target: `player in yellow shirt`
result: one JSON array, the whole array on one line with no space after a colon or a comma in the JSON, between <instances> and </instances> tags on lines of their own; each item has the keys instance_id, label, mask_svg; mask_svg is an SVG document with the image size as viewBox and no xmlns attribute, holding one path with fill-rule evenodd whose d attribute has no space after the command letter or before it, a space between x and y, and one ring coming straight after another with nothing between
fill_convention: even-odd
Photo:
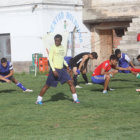
<instances>
[{"instance_id":1,"label":"player in yellow shirt","mask_svg":"<svg viewBox=\"0 0 140 140\"><path fill-rule=\"evenodd\" d=\"M48 78L45 85L43 87L40 92L40 93L37 98L36 104L43 104L42 102L43 96L47 90L48 90L50 86L55 87L57 86L58 82L60 82L62 84L66 83L67 81L67 83L70 87L71 93L72 91L72 96L75 103L80 103L77 97L76 91L72 81L68 73L67 74L67 70L63 68L63 63L67 68L68 70L69 68L65 60L64 59L65 54L65 50L63 46L61 44L62 40L62 36L58 34L54 37L55 44L56 45L54 45L50 48L49 57L49 61L51 69L50 70Z\"/></svg>"}]
</instances>

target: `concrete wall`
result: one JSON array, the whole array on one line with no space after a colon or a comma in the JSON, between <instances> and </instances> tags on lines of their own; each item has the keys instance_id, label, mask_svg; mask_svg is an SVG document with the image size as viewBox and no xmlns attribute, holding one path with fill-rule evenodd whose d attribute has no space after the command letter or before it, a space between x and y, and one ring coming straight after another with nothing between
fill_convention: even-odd
<instances>
[{"instance_id":1,"label":"concrete wall","mask_svg":"<svg viewBox=\"0 0 140 140\"><path fill-rule=\"evenodd\" d=\"M100 0L96 1L96 0L87 1L85 0L84 3L86 3L83 10L83 20L85 23L94 22L111 21L124 21L132 19L132 17L138 17L140 15L140 11L139 9L140 5L140 1L138 0L105 0Z\"/></svg>"},{"instance_id":2,"label":"concrete wall","mask_svg":"<svg viewBox=\"0 0 140 140\"><path fill-rule=\"evenodd\" d=\"M35 53L42 53L44 57L47 56L47 55L43 42L42 38L49 32L60 33L60 34L66 31L70 33L70 31L71 33L76 25L77 34L76 32L75 35L75 55L76 55L81 52L87 51L91 51L91 46L90 39L91 41L90 33L89 29L82 23L82 6L78 6L70 5L69 6L53 4L46 5L42 5L40 4L33 9L35 5L33 4L29 5L15 6L10 7L6 7L0 8L0 20L1 18L0 25L0 34L8 33L10 34L11 44L11 59L14 65L17 66L19 65L19 62L22 62L22 67L26 66L31 64L32 58L32 54ZM68 50L68 55L71 55L71 45ZM66 22L66 28L64 28L64 22ZM21 73L25 69L21 67ZM15 1L15 4L18 4L18 1ZM9 1L5 1L4 5ZM24 65L25 62L28 65ZM24 1L25 3L29 1ZM17 69L19 71L20 71L18 67ZM3 2L1 1L0 1L1 4ZM38 1L33 1L36 2Z\"/></svg>"}]
</instances>

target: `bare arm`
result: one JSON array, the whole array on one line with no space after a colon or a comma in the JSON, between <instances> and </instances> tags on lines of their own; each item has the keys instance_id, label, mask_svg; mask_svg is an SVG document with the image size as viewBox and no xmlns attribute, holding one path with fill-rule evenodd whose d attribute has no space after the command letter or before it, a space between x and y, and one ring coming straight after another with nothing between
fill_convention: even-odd
<instances>
[{"instance_id":1,"label":"bare arm","mask_svg":"<svg viewBox=\"0 0 140 140\"><path fill-rule=\"evenodd\" d=\"M133 63L132 62L131 60L129 63L132 67L133 69L135 67Z\"/></svg>"},{"instance_id":2,"label":"bare arm","mask_svg":"<svg viewBox=\"0 0 140 140\"><path fill-rule=\"evenodd\" d=\"M110 72L105 72L105 69L102 68L101 71L101 75L110 74L112 73Z\"/></svg>"},{"instance_id":3,"label":"bare arm","mask_svg":"<svg viewBox=\"0 0 140 140\"><path fill-rule=\"evenodd\" d=\"M10 83L10 80L7 79L2 76L0 76L0 80L2 80L8 83Z\"/></svg>"},{"instance_id":4,"label":"bare arm","mask_svg":"<svg viewBox=\"0 0 140 140\"><path fill-rule=\"evenodd\" d=\"M82 60L79 66L79 70L81 70L82 67L85 62L88 58L88 55L85 55Z\"/></svg>"},{"instance_id":5,"label":"bare arm","mask_svg":"<svg viewBox=\"0 0 140 140\"><path fill-rule=\"evenodd\" d=\"M14 72L14 70L10 70L10 73L7 75L3 77L6 78L13 76Z\"/></svg>"},{"instance_id":6,"label":"bare arm","mask_svg":"<svg viewBox=\"0 0 140 140\"><path fill-rule=\"evenodd\" d=\"M125 68L119 67L115 67L115 69L123 71L121 70L130 70L130 67Z\"/></svg>"}]
</instances>

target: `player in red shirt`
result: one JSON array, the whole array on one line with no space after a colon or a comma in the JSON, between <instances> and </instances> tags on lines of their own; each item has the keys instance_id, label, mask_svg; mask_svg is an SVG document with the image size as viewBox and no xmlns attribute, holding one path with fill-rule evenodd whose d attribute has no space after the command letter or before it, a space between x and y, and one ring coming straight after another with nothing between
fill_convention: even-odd
<instances>
[{"instance_id":1,"label":"player in red shirt","mask_svg":"<svg viewBox=\"0 0 140 140\"><path fill-rule=\"evenodd\" d=\"M91 77L93 83L100 84L104 84L104 88L103 93L107 93L107 91L110 79L112 77L119 71L117 70L130 70L129 66L128 68L126 68L118 67L117 64L118 63L118 59L115 55L111 55L110 58L110 60L107 60L100 64L94 71L92 75L92 79ZM112 68L116 70L110 71Z\"/></svg>"}]
</instances>

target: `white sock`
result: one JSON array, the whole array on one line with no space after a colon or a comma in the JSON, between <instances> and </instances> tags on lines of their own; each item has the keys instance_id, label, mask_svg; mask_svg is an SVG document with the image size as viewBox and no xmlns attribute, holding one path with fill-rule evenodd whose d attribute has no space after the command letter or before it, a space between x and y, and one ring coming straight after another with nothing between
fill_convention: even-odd
<instances>
[{"instance_id":1,"label":"white sock","mask_svg":"<svg viewBox=\"0 0 140 140\"><path fill-rule=\"evenodd\" d=\"M137 78L139 76L139 72L136 76Z\"/></svg>"},{"instance_id":2,"label":"white sock","mask_svg":"<svg viewBox=\"0 0 140 140\"><path fill-rule=\"evenodd\" d=\"M73 95L72 93L73 100L76 101L77 99L77 94L75 92Z\"/></svg>"},{"instance_id":3,"label":"white sock","mask_svg":"<svg viewBox=\"0 0 140 140\"><path fill-rule=\"evenodd\" d=\"M39 96L37 98L37 102L42 101L43 97Z\"/></svg>"}]
</instances>

